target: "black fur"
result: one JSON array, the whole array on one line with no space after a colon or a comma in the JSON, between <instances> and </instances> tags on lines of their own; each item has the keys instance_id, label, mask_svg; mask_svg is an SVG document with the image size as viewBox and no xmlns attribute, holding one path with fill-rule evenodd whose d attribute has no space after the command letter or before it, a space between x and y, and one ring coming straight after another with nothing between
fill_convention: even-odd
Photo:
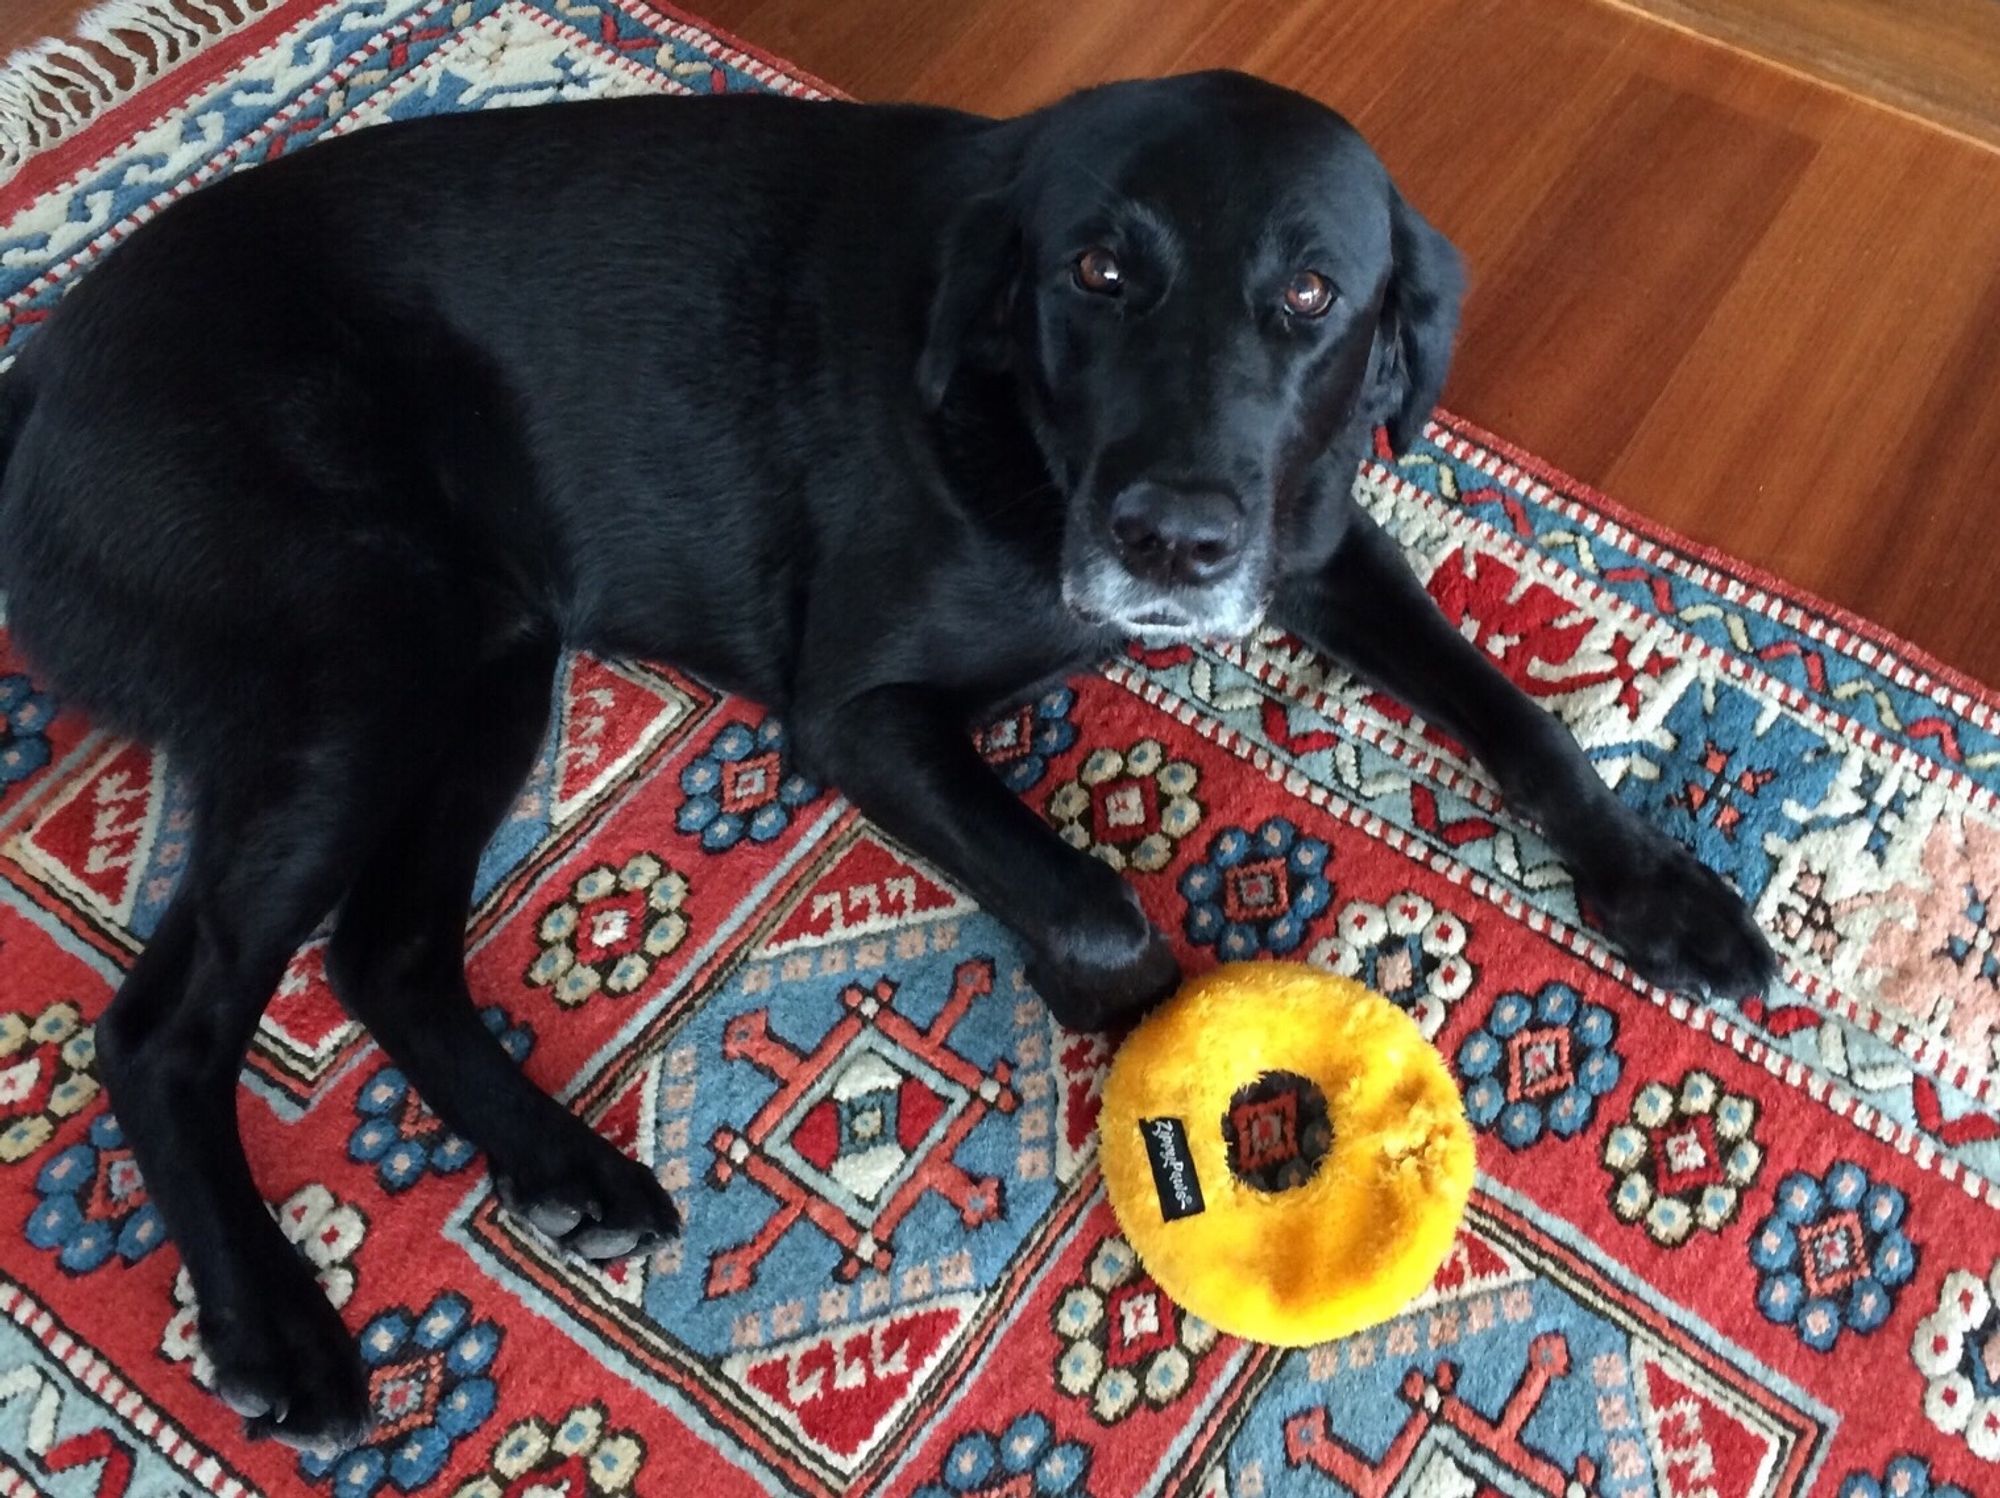
<instances>
[{"instance_id":1,"label":"black fur","mask_svg":"<svg viewBox=\"0 0 2000 1498\"><path fill-rule=\"evenodd\" d=\"M292 950L337 906L331 965L338 992L444 1119L484 1151L506 1202L586 1256L620 1255L676 1229L674 1208L651 1178L524 1081L475 1018L462 973L462 934L476 856L533 761L560 648L664 657L783 713L802 761L1021 933L1045 999L1073 1027L1114 1025L1170 991L1177 964L1116 875L1063 843L986 771L965 729L997 705L1110 654L1135 629L1194 637L1276 620L1458 734L1551 840L1634 963L1664 984L1756 989L1773 961L1733 892L1611 797L1569 738L1452 629L1348 492L1376 422L1407 447L1443 385L1461 292L1458 260L1348 126L1311 100L1237 75L1213 74L1096 89L1019 120L766 98L648 99L477 114L375 128L232 177L162 212L79 284L0 388L0 562L17 636L55 680L115 723L164 745L196 797L192 862L168 913L97 1030L104 1077L158 1207L192 1274L222 1395L259 1429L301 1444L349 1441L366 1418L353 1344L259 1203L234 1126L235 1080L250 1032ZM1317 318L1284 305L1305 270L1336 294ZM1116 258L1116 286L1091 290L1077 257L1100 246Z\"/></svg>"}]
</instances>

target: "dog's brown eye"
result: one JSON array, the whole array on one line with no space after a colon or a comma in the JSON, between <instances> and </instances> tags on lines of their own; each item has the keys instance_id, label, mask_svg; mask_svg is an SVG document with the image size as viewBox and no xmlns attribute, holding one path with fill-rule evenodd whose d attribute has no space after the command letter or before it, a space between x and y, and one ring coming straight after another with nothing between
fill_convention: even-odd
<instances>
[{"instance_id":1,"label":"dog's brown eye","mask_svg":"<svg viewBox=\"0 0 2000 1498\"><path fill-rule=\"evenodd\" d=\"M1122 289L1122 272L1116 257L1109 249L1100 246L1084 251L1075 261L1073 271L1076 282L1082 289L1099 295L1115 295Z\"/></svg>"},{"instance_id":2,"label":"dog's brown eye","mask_svg":"<svg viewBox=\"0 0 2000 1498\"><path fill-rule=\"evenodd\" d=\"M1325 277L1314 271L1303 271L1294 276L1285 289L1286 308L1294 315L1311 318L1323 315L1329 308L1334 298L1333 286Z\"/></svg>"}]
</instances>

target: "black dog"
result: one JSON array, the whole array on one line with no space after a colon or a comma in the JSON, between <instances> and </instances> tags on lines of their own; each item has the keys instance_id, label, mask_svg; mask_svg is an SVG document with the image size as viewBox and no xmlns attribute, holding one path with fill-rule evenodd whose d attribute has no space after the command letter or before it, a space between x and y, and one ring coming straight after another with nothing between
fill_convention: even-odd
<instances>
[{"instance_id":1,"label":"black dog","mask_svg":"<svg viewBox=\"0 0 2000 1498\"><path fill-rule=\"evenodd\" d=\"M350 1440L365 1420L354 1346L259 1202L235 1129L235 1080L252 1029L293 949L337 906L330 965L340 996L449 1124L485 1152L503 1200L584 1256L622 1256L676 1229L675 1209L650 1175L525 1081L474 1014L461 949L475 861L536 756L561 648L664 657L784 714L803 766L947 873L1026 940L1038 988L1065 1024L1092 1029L1132 1017L1175 985L1177 963L1116 874L1066 845L986 770L966 725L1141 636L1240 635L1264 619L1284 625L1458 735L1552 843L1635 966L1662 983L1746 993L1771 976L1773 958L1733 892L1609 793L1571 740L1451 628L1349 491L1375 425L1406 448L1443 385L1461 289L1459 262L1350 126L1307 98L1234 74L1104 87L1004 123L918 107L656 98L459 116L372 129L231 178L161 213L79 285L0 387L0 554L15 630L47 671L113 722L163 744L196 795L192 866L97 1032L104 1077L153 1197L192 1274L221 1394L258 1429L304 1445Z\"/></svg>"}]
</instances>

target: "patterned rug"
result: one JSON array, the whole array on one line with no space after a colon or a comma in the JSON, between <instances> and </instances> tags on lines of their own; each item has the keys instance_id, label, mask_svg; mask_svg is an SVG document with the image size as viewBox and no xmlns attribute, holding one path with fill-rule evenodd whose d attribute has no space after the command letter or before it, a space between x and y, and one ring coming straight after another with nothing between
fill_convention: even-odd
<instances>
[{"instance_id":1,"label":"patterned rug","mask_svg":"<svg viewBox=\"0 0 2000 1498\"><path fill-rule=\"evenodd\" d=\"M1018 945L952 887L789 769L784 731L755 708L656 664L574 658L561 674L553 742L482 868L470 968L490 1021L531 1074L655 1169L684 1205L685 1240L608 1273L552 1256L496 1209L478 1164L335 1006L315 946L299 954L254 1044L241 1104L252 1161L275 1212L362 1340L378 1423L368 1446L328 1463L243 1439L205 1380L186 1288L93 1073L91 1029L186 861L186 811L168 766L94 729L9 655L0 664L0 1494L503 1494L1356 1495L1726 1498L1811 1492L1925 1498L2000 1492L2000 1122L1991 1103L2000 995L2000 732L1993 698L1868 626L1668 537L1462 423L1441 416L1416 453L1362 475L1364 501L1410 547L1447 613L1581 737L1607 780L1742 885L1784 956L1785 985L1744 1005L1695 1005L1638 983L1580 920L1567 879L1451 742L1272 635L1237 649L1134 652L982 732L984 754L1073 843L1126 870L1190 963L1268 953L1354 973L1412 1010L1463 1076L1483 1166L1463 1238L1429 1292L1388 1327L1305 1352L1235 1344L1166 1301L1117 1235L1092 1163L1104 1045L1059 1032L1023 982ZM280 0L185 45L157 82L34 115L36 87L14 75L15 174L0 194L0 358L18 350L69 284L134 223L190 186L338 132L412 114L651 90L813 92L796 73L636 0Z\"/></svg>"}]
</instances>

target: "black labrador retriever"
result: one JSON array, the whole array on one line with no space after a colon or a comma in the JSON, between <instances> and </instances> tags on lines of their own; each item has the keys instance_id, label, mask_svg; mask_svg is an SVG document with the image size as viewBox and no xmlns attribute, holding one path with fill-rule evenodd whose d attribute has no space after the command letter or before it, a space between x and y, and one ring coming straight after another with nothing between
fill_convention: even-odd
<instances>
[{"instance_id":1,"label":"black labrador retriever","mask_svg":"<svg viewBox=\"0 0 2000 1498\"><path fill-rule=\"evenodd\" d=\"M192 865L97 1031L103 1076L156 1204L191 1273L220 1394L260 1432L324 1447L363 1428L364 1384L351 1339L259 1201L235 1128L235 1084L247 1040L291 952L337 908L329 965L340 996L448 1124L480 1148L509 1207L585 1257L623 1256L677 1229L675 1209L651 1176L526 1081L477 1018L463 978L463 931L475 861L538 753L559 651L569 646L669 660L783 713L803 767L946 872L1026 941L1037 987L1064 1024L1090 1030L1130 1019L1173 988L1177 961L1115 873L1059 840L977 757L967 725L1138 638L1238 637L1264 620L1284 626L1461 738L1556 849L1635 967L1661 984L1748 993L1773 975L1773 957L1733 891L1607 791L1571 739L1443 620L1397 550L1349 497L1375 427L1406 449L1443 386L1462 288L1457 254L1402 198L1357 132L1308 97L1221 72L1099 88L1006 122L921 107L651 98L429 119L368 130L223 181L160 213L80 284L0 386L0 570L18 637L61 686L167 751L196 797Z\"/></svg>"}]
</instances>

